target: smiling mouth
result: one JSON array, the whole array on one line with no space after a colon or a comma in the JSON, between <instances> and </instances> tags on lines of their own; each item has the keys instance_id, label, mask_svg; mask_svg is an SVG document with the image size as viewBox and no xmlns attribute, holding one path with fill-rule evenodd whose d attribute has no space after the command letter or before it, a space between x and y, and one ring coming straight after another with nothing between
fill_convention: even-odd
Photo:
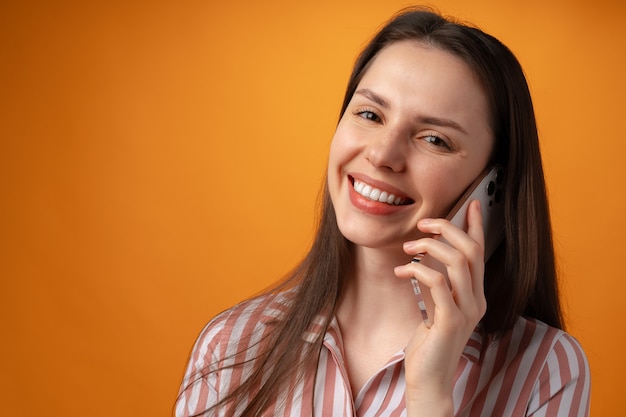
<instances>
[{"instance_id":1,"label":"smiling mouth","mask_svg":"<svg viewBox=\"0 0 626 417\"><path fill-rule=\"evenodd\" d=\"M360 195L367 199L387 204L396 206L412 204L413 200L395 195L381 190L361 181L351 178L354 190Z\"/></svg>"}]
</instances>

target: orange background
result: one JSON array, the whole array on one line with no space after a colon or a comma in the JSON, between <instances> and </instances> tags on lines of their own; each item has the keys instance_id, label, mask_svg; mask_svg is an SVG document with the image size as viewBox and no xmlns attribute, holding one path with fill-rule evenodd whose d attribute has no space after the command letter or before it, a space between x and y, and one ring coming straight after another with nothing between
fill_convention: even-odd
<instances>
[{"instance_id":1,"label":"orange background","mask_svg":"<svg viewBox=\"0 0 626 417\"><path fill-rule=\"evenodd\" d=\"M0 306L0 414L19 416L169 416L191 345L200 329L213 315L281 277L306 251L312 236L315 202L325 167L326 155L351 65L360 47L382 22L407 2L366 0L343 2L236 1L48 2L5 0L0 5ZM617 1L551 1L451 0L434 3L444 12L472 21L508 44L524 65L535 100L552 208L569 330L585 346L593 374L593 415L613 415L624 408L625 284L626 143L624 131L626 7Z\"/></svg>"}]
</instances>

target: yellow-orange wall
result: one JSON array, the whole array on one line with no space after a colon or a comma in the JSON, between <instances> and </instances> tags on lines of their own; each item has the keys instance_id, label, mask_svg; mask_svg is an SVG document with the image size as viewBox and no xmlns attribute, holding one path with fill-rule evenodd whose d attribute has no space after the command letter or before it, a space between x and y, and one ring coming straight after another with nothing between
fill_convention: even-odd
<instances>
[{"instance_id":1,"label":"yellow-orange wall","mask_svg":"<svg viewBox=\"0 0 626 417\"><path fill-rule=\"evenodd\" d=\"M316 198L325 165L326 154L351 64L362 44L391 13L410 3L403 1L239 1L4 1L0 10L0 416L154 416L170 414L189 350L199 330L214 314L268 285L292 267L310 244ZM441 10L476 23L508 44L524 65L535 100L549 187L569 330L583 343L591 364L593 380L592 413L597 416L617 415L624 410L622 377L626 372L625 237L626 192L625 75L626 6L620 1L559 1L445 0L432 2Z\"/></svg>"}]
</instances>

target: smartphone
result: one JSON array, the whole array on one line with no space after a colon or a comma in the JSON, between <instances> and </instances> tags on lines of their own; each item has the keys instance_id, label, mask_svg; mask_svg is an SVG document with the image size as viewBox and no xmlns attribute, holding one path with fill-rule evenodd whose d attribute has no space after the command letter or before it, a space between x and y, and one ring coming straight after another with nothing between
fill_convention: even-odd
<instances>
[{"instance_id":1,"label":"smartphone","mask_svg":"<svg viewBox=\"0 0 626 417\"><path fill-rule=\"evenodd\" d=\"M467 189L454 206L446 217L452 223L463 230L467 231L467 212L470 202L474 200L480 200L485 238L485 263L489 259L504 237L504 170L501 165L497 164L486 168ZM434 258L426 254L419 262L442 273L449 282L446 267ZM422 312L427 311L428 315L423 317L427 319L430 315L433 323L431 312L434 308L429 294L425 297L421 294ZM418 282L414 279L413 284L415 292L421 293ZM447 243L444 238L440 237L441 241Z\"/></svg>"}]
</instances>

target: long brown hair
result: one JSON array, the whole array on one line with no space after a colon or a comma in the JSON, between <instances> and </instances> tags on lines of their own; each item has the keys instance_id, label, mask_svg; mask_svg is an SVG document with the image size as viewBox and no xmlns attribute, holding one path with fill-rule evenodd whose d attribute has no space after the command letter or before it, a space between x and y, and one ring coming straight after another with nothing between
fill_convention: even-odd
<instances>
[{"instance_id":1,"label":"long brown hair","mask_svg":"<svg viewBox=\"0 0 626 417\"><path fill-rule=\"evenodd\" d=\"M501 163L507 172L505 187L505 238L486 265L485 282L487 311L480 324L486 333L497 336L509 330L520 315L536 318L554 327L562 328L562 322L548 204L533 106L522 68L512 52L498 40L474 27L445 18L428 9L405 9L393 17L373 38L358 57L349 80L341 111L342 116L370 62L385 46L401 40L417 40L449 52L464 60L477 75L488 98L490 107L490 120L496 143L493 159ZM322 331L313 347L302 354L306 347L302 336L319 313L326 313L328 321L334 311L345 279L351 272L353 253L350 243L339 232L329 194L325 184L321 197L321 209L316 236L312 247L302 262L273 292L293 288L295 298L262 350L255 362L255 373L220 403L237 403L254 392L241 416L260 416L276 397L280 388L298 372L301 377L303 369L316 363L323 336Z\"/></svg>"}]
</instances>

